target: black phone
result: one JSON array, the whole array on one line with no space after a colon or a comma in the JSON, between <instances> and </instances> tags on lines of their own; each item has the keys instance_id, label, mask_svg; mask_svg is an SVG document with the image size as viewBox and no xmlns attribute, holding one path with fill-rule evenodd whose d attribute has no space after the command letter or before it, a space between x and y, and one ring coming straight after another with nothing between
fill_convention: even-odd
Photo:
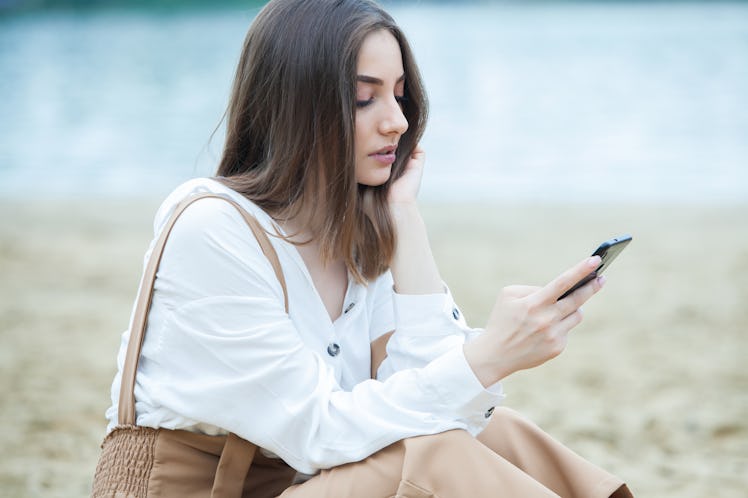
<instances>
[{"instance_id":1,"label":"black phone","mask_svg":"<svg viewBox=\"0 0 748 498\"><path fill-rule=\"evenodd\" d=\"M582 279L557 299L560 300L566 297L573 292L601 274L631 241L632 237L629 235L623 235L618 237L608 240L600 244L598 248L593 252L591 256L601 256L601 262L597 269L592 272Z\"/></svg>"}]
</instances>

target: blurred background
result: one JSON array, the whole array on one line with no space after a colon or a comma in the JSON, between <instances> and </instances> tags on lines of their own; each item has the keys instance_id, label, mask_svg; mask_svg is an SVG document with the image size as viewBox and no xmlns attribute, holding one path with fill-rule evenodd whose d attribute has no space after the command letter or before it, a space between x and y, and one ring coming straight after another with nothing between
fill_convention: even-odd
<instances>
[{"instance_id":1,"label":"blurred background","mask_svg":"<svg viewBox=\"0 0 748 498\"><path fill-rule=\"evenodd\" d=\"M432 102L432 116L424 142L429 158L429 174L424 183L423 199L556 199L584 202L611 200L722 202L748 200L748 4L709 2L389 2L387 6L409 36L422 70ZM0 0L0 196L22 196L30 188L44 195L163 195L184 178L212 174L222 146L221 129L210 139L222 116L244 34L259 6L248 2L106 1L41 1Z\"/></svg>"},{"instance_id":2,"label":"blurred background","mask_svg":"<svg viewBox=\"0 0 748 498\"><path fill-rule=\"evenodd\" d=\"M443 276L472 325L482 326L500 286L517 283L541 285L594 249L600 241L627 232L635 239L609 270L606 290L585 307L585 318L561 358L506 379L507 405L523 412L576 451L623 477L638 496L745 498L748 488L748 133L748 2L549 1L409 1L384 3L410 38L431 99L431 115L424 143L429 158L421 195L433 248ZM224 141L221 121L244 35L262 3L247 1L108 1L0 0L0 448L0 497L87 497L102 438L120 333L126 328L157 206L168 192L188 177L212 175Z\"/></svg>"}]
</instances>

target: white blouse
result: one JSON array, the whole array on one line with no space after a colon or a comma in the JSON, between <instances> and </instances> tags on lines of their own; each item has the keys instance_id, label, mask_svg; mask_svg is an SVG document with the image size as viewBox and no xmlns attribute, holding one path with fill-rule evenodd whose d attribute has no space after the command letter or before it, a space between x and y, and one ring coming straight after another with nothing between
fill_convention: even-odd
<instances>
[{"instance_id":1,"label":"white blouse","mask_svg":"<svg viewBox=\"0 0 748 498\"><path fill-rule=\"evenodd\" d=\"M296 247L278 237L269 237L277 251L287 283L290 313L285 313L281 286L251 231L235 208L221 199L198 200L184 211L171 232L159 267L135 388L137 425L183 429L212 434L232 432L283 458L291 467L306 474L364 458L400 439L458 428L477 434L486 426L492 410L504 398L500 384L484 389L465 360L462 345L476 331L467 327L448 290L435 295L400 295L394 292L389 272L364 286L349 277L342 315L332 323ZM265 212L236 192L211 179L196 179L179 186L163 203L155 216L154 231L156 238L178 202L188 195L207 191L231 196L272 233L279 229ZM122 334L117 373L111 387L112 405L107 411L108 431L116 426L121 374L129 333ZM376 380L370 379L370 342L394 329Z\"/></svg>"}]
</instances>

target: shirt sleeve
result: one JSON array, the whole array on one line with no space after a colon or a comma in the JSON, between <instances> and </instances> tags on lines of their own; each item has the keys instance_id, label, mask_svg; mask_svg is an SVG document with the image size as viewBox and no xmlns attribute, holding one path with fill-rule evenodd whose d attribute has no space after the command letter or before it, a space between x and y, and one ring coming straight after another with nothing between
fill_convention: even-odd
<instances>
[{"instance_id":1,"label":"shirt sleeve","mask_svg":"<svg viewBox=\"0 0 748 498\"><path fill-rule=\"evenodd\" d=\"M377 378L383 380L402 370L422 367L449 351L457 349L461 351L464 344L478 336L481 330L470 328L454 300L448 287L444 284L444 293L421 295L405 295L394 292L394 287L389 287L395 318L395 332L390 338L387 344L387 356L378 369ZM477 434L489 423L492 410L488 409L485 413L476 414L460 419L470 433ZM502 385L499 381L485 390L494 396L495 404L499 404L505 397Z\"/></svg>"},{"instance_id":2,"label":"shirt sleeve","mask_svg":"<svg viewBox=\"0 0 748 498\"><path fill-rule=\"evenodd\" d=\"M392 298L393 280L390 272L386 271L375 280L369 283L369 293L372 297L372 303L370 307L369 322L369 327L370 341L372 342L387 333L395 330L395 324L394 311L392 303Z\"/></svg>"},{"instance_id":3,"label":"shirt sleeve","mask_svg":"<svg viewBox=\"0 0 748 498\"><path fill-rule=\"evenodd\" d=\"M395 318L395 332L389 340L387 346L387 356L380 367L377 375L379 379L385 379L399 370L422 366L447 351L462 346L471 332L454 301L446 285L445 291L439 294L419 295L405 295L396 293L390 286L390 295Z\"/></svg>"},{"instance_id":4,"label":"shirt sleeve","mask_svg":"<svg viewBox=\"0 0 748 498\"><path fill-rule=\"evenodd\" d=\"M203 199L188 207L175 225L166 246L153 299L168 299L167 310L152 327L161 331L146 340L157 340L146 368L160 380L153 386L154 396L163 408L199 422L224 428L280 456L296 470L307 473L362 459L400 439L458 428L472 430L471 422L497 403L501 396L483 389L464 358L461 347L447 348L428 363L392 373L385 381L367 380L344 392L336 382L334 373L321 356L305 346L283 307L282 291L271 267L240 215L229 204L217 199Z\"/></svg>"}]
</instances>

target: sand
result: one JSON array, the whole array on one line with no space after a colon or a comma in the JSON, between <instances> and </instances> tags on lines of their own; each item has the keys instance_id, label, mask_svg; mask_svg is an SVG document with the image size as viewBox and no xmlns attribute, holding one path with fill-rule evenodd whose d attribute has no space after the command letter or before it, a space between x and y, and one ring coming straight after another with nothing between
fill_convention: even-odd
<instances>
[{"instance_id":1,"label":"sand","mask_svg":"<svg viewBox=\"0 0 748 498\"><path fill-rule=\"evenodd\" d=\"M623 477L639 497L744 497L748 492L748 292L748 206L635 206L497 205L428 205L423 208L442 273L472 325L481 327L500 287L514 283L542 284L591 251L602 239L630 231L635 240L608 272L608 284L601 294L585 306L585 322L573 332L568 348L559 358L534 370L517 373L506 380L507 405L522 411L576 451ZM36 204L0 200L0 449L0 497L87 497L102 437L120 333L127 324L157 201L147 199L122 201L47 201Z\"/></svg>"}]
</instances>

